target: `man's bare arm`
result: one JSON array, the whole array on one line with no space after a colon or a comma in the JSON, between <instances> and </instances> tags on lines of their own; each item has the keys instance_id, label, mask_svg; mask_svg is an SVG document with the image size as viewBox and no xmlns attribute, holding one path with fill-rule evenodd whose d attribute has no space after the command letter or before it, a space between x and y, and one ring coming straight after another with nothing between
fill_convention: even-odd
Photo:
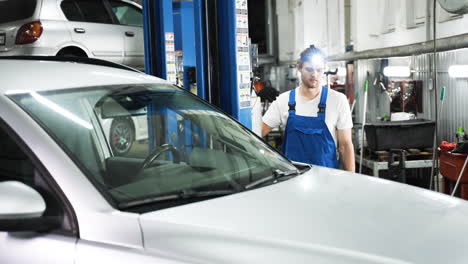
<instances>
[{"instance_id":1,"label":"man's bare arm","mask_svg":"<svg viewBox=\"0 0 468 264\"><path fill-rule=\"evenodd\" d=\"M262 137L265 137L272 129L272 128L263 122L262 123L262 132L261 130Z\"/></svg>"},{"instance_id":2,"label":"man's bare arm","mask_svg":"<svg viewBox=\"0 0 468 264\"><path fill-rule=\"evenodd\" d=\"M355 166L354 147L353 145L351 133L351 129L345 129L341 130L337 130L337 135L338 141L339 151L343 160L343 165L344 163L345 170L353 172L355 172Z\"/></svg>"}]
</instances>

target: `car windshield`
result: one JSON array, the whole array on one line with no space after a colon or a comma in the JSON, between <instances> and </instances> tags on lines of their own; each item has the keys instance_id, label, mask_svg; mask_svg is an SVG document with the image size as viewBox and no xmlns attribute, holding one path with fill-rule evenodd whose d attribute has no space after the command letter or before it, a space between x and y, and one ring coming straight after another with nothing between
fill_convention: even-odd
<instances>
[{"instance_id":1,"label":"car windshield","mask_svg":"<svg viewBox=\"0 0 468 264\"><path fill-rule=\"evenodd\" d=\"M188 194L202 194L194 197L218 196L249 189L245 186L257 186L256 182L279 171L284 175L297 170L289 161L275 151L250 131L223 113L192 94L175 86L166 84L139 84L135 85L95 87L12 94L8 95L36 120L64 149L90 179L93 184L121 208L144 206L172 198L182 198Z\"/></svg>"}]
</instances>

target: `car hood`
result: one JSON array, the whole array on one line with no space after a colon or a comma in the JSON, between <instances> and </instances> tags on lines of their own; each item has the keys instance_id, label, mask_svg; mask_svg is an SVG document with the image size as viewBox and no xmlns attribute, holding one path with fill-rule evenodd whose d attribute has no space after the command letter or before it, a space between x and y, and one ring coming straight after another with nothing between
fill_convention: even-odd
<instances>
[{"instance_id":1,"label":"car hood","mask_svg":"<svg viewBox=\"0 0 468 264\"><path fill-rule=\"evenodd\" d=\"M446 263L468 263L468 238L468 202L420 188L366 176L315 166L306 173L287 181L265 187L215 199L143 214L140 218L145 249L192 263Z\"/></svg>"}]
</instances>

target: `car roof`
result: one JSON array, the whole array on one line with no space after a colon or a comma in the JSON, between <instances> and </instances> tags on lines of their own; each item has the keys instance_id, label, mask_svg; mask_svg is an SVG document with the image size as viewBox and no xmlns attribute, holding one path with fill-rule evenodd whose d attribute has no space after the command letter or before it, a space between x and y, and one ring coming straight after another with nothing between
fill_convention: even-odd
<instances>
[{"instance_id":1,"label":"car roof","mask_svg":"<svg viewBox=\"0 0 468 264\"><path fill-rule=\"evenodd\" d=\"M22 91L26 92L65 89L82 87L127 84L154 83L170 83L162 79L139 72L122 68L118 68L99 65L92 65L81 62L59 61L43 60L39 59L35 60L9 59L0 59L0 93L4 94L9 92Z\"/></svg>"}]
</instances>

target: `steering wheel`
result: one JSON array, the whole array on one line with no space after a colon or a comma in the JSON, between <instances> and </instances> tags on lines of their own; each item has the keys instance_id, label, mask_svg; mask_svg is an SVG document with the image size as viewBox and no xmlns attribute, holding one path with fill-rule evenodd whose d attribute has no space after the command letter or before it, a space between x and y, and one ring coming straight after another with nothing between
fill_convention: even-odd
<instances>
[{"instance_id":1,"label":"steering wheel","mask_svg":"<svg viewBox=\"0 0 468 264\"><path fill-rule=\"evenodd\" d=\"M173 155L174 163L180 163L180 154L176 147L170 144L163 144L157 149L150 153L146 159L143 162L140 168L140 173L150 166L161 154L167 151L171 151Z\"/></svg>"}]
</instances>

